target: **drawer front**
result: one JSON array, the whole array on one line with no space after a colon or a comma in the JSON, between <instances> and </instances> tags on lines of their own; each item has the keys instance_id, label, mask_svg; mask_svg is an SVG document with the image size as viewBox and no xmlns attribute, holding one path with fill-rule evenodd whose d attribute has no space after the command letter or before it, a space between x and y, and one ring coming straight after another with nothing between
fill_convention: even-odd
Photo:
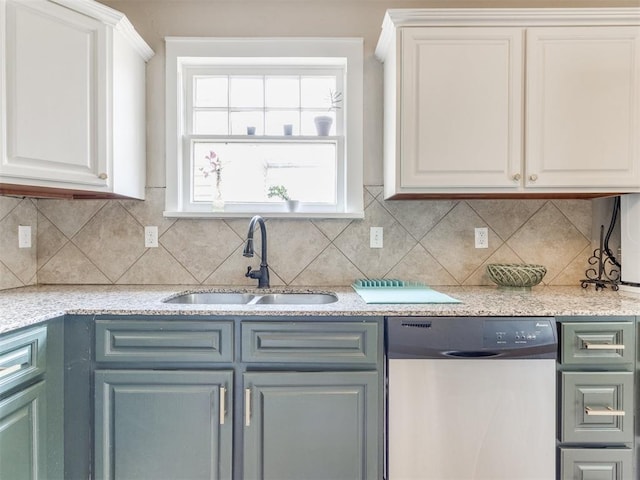
<instances>
[{"instance_id":1,"label":"drawer front","mask_svg":"<svg viewBox=\"0 0 640 480\"><path fill-rule=\"evenodd\" d=\"M633 364L635 355L635 324L631 322L569 322L562 324L561 330L562 336L562 344L561 363L567 365L594 365Z\"/></svg>"},{"instance_id":2,"label":"drawer front","mask_svg":"<svg viewBox=\"0 0 640 480\"><path fill-rule=\"evenodd\" d=\"M560 469L562 473L560 478L564 479L581 480L633 480L633 454L632 449L626 448L589 449L569 448L561 448L560 457Z\"/></svg>"},{"instance_id":3,"label":"drawer front","mask_svg":"<svg viewBox=\"0 0 640 480\"><path fill-rule=\"evenodd\" d=\"M374 322L277 322L242 322L242 358L243 362L278 363L326 363L367 364L376 365L378 358L378 324Z\"/></svg>"},{"instance_id":4,"label":"drawer front","mask_svg":"<svg viewBox=\"0 0 640 480\"><path fill-rule=\"evenodd\" d=\"M128 362L141 362L155 364L179 364L199 362L233 362L233 321L199 322L165 321L137 321L97 320L96 325L96 361L103 363Z\"/></svg>"},{"instance_id":5,"label":"drawer front","mask_svg":"<svg viewBox=\"0 0 640 480\"><path fill-rule=\"evenodd\" d=\"M47 333L46 326L41 326L6 336L0 337L0 394L5 392L44 373L46 365L46 339Z\"/></svg>"},{"instance_id":6,"label":"drawer front","mask_svg":"<svg viewBox=\"0 0 640 480\"><path fill-rule=\"evenodd\" d=\"M633 441L634 403L634 381L632 372L604 372L600 373L588 372L562 372L562 424L561 441L569 443L629 443Z\"/></svg>"}]
</instances>

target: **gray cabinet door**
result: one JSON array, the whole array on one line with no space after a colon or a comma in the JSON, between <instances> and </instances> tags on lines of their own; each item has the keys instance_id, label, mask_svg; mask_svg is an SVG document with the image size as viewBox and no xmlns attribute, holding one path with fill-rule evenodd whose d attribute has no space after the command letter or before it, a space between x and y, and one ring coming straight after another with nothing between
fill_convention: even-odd
<instances>
[{"instance_id":1,"label":"gray cabinet door","mask_svg":"<svg viewBox=\"0 0 640 480\"><path fill-rule=\"evenodd\" d=\"M560 456L561 460L561 479L584 480L633 480L633 451L629 448L561 448Z\"/></svg>"},{"instance_id":2,"label":"gray cabinet door","mask_svg":"<svg viewBox=\"0 0 640 480\"><path fill-rule=\"evenodd\" d=\"M255 373L244 374L245 400L244 423L244 480L349 480L378 479L378 417L380 413L378 402L378 374L374 372L275 372Z\"/></svg>"},{"instance_id":3,"label":"gray cabinet door","mask_svg":"<svg viewBox=\"0 0 640 480\"><path fill-rule=\"evenodd\" d=\"M36 384L0 401L0 479L23 480L47 479L46 466L46 425L44 401L45 395L45 381Z\"/></svg>"},{"instance_id":4,"label":"gray cabinet door","mask_svg":"<svg viewBox=\"0 0 640 480\"><path fill-rule=\"evenodd\" d=\"M229 371L125 371L103 370L95 373L95 463L96 479L152 479L156 480L197 479L230 479L232 475L232 411L233 373Z\"/></svg>"}]
</instances>

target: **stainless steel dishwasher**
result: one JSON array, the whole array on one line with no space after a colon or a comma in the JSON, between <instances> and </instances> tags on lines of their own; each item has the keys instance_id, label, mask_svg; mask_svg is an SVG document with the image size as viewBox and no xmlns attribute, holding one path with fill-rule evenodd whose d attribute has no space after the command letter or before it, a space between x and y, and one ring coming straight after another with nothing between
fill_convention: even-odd
<instances>
[{"instance_id":1,"label":"stainless steel dishwasher","mask_svg":"<svg viewBox=\"0 0 640 480\"><path fill-rule=\"evenodd\" d=\"M386 474L388 480L552 480L556 478L556 368L557 336L555 319L546 317L391 317L386 319Z\"/></svg>"}]
</instances>

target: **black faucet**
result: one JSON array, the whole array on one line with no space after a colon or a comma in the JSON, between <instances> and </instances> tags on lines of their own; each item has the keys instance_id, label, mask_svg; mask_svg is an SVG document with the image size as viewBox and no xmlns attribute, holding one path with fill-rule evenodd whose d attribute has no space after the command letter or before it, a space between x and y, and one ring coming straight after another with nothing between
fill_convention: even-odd
<instances>
[{"instance_id":1,"label":"black faucet","mask_svg":"<svg viewBox=\"0 0 640 480\"><path fill-rule=\"evenodd\" d=\"M255 215L250 222L245 247L243 251L243 256L248 257L253 257L254 253L253 242L253 234L256 222L258 223L261 229L261 261L259 270L252 270L251 266L248 267L247 272L244 276L255 279L258 279L258 288L270 288L269 277L269 273L267 261L267 239L265 222L262 217Z\"/></svg>"}]
</instances>

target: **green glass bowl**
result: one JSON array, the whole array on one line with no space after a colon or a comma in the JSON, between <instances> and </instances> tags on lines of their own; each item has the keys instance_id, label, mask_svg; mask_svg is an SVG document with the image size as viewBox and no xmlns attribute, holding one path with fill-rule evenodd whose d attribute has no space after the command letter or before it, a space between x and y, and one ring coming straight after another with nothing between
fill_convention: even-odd
<instances>
[{"instance_id":1,"label":"green glass bowl","mask_svg":"<svg viewBox=\"0 0 640 480\"><path fill-rule=\"evenodd\" d=\"M517 288L526 288L534 286L541 282L547 271L546 267L541 265L529 264L488 264L485 268L490 279L499 286Z\"/></svg>"}]
</instances>

